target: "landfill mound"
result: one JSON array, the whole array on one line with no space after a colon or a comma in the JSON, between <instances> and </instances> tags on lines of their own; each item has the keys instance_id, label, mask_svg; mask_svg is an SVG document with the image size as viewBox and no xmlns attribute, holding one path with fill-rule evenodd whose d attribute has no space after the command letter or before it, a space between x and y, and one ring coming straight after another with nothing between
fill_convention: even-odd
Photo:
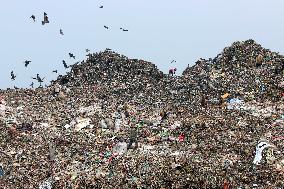
<instances>
[{"instance_id":1,"label":"landfill mound","mask_svg":"<svg viewBox=\"0 0 284 189\"><path fill-rule=\"evenodd\" d=\"M283 81L284 57L278 53L269 50L262 47L253 40L248 40L246 41L233 43L230 47L226 47L220 54L213 59L206 60L204 59L197 61L195 66L186 69L182 74L186 77L192 78L195 80L199 79L198 83L207 91L213 89L213 91L221 93L229 93L236 96L241 96L248 100L260 100L264 98L274 101L279 101L282 96L283 87L280 85Z\"/></svg>"},{"instance_id":2,"label":"landfill mound","mask_svg":"<svg viewBox=\"0 0 284 189\"><path fill-rule=\"evenodd\" d=\"M70 86L77 86L101 83L109 84L116 81L121 79L123 81L128 80L129 82L136 78L140 82L156 82L163 77L163 73L157 69L155 65L149 62L142 60L134 59L130 59L125 56L119 54L109 50L104 51L99 53L89 54L87 55L88 57L86 61L72 65L72 71L66 75L59 78L57 82L63 85ZM148 81L144 81L145 78Z\"/></svg>"},{"instance_id":3,"label":"landfill mound","mask_svg":"<svg viewBox=\"0 0 284 189\"><path fill-rule=\"evenodd\" d=\"M182 76L170 76L159 71L154 64L140 60L131 59L108 50L100 53L90 54L87 60L74 65L69 73L58 78L48 88L7 90L0 90L0 188L156 188L280 188L284 186L284 139L283 132L284 120L283 89L283 73L274 72L281 64L282 56L264 49L251 40L235 43L214 59L198 61L196 65L185 70ZM254 76L259 76L259 81L265 85L265 90L260 93ZM272 63L260 62L254 58L260 54ZM247 62L248 58L252 60L250 67Z\"/></svg>"}]
</instances>

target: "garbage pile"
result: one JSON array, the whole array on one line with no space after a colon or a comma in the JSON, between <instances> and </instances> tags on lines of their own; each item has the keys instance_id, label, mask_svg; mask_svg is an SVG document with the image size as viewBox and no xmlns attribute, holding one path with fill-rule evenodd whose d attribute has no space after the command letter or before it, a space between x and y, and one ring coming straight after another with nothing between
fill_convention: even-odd
<instances>
[{"instance_id":1,"label":"garbage pile","mask_svg":"<svg viewBox=\"0 0 284 189\"><path fill-rule=\"evenodd\" d=\"M205 91L217 91L219 95L227 93L231 94L233 96L241 96L247 100L254 100L261 101L265 99L268 99L272 101L279 101L283 96L283 88L284 56L280 55L279 54L263 48L253 40L248 40L243 42L234 42L231 47L226 47L222 53L221 53L213 59L206 60L204 59L199 60L194 67L188 68L183 72L183 75L191 80L198 82Z\"/></svg>"},{"instance_id":2,"label":"garbage pile","mask_svg":"<svg viewBox=\"0 0 284 189\"><path fill-rule=\"evenodd\" d=\"M0 188L170 188L284 188L284 131L284 109L283 98L278 94L283 94L283 69L282 56L264 49L253 40L243 42L237 42L227 48L214 59L198 61L196 65L185 70L182 76L166 75L159 71L154 64L141 60L130 59L109 50L89 55L87 60L73 66L70 72L54 81L48 88L7 90L0 90ZM259 89L260 83L265 86L264 92Z\"/></svg>"}]
</instances>

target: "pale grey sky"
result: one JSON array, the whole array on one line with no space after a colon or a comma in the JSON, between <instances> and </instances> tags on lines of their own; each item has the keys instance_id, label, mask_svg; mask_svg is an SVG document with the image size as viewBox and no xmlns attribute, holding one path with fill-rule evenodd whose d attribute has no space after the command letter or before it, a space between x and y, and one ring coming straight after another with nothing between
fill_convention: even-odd
<instances>
[{"instance_id":1,"label":"pale grey sky","mask_svg":"<svg viewBox=\"0 0 284 189\"><path fill-rule=\"evenodd\" d=\"M188 64L193 65L195 61L202 57L204 58L215 57L225 47L238 40L254 39L266 48L284 54L283 38L284 32L283 20L284 16L284 0L278 0L143 0L59 0L11 0L7 1L1 0L0 11L1 34L0 39L1 64L0 75L0 88L4 88L16 86L21 87L28 87L36 73L46 77L48 81L54 79L58 76L51 71L58 68L60 75L65 73L62 63L63 58L69 64L85 59L85 48L95 52L110 48L131 58L138 58L153 62L164 72L168 70L171 60L177 60L178 75L186 68ZM44 11L48 14L50 23L42 27L41 22ZM13 69L17 76L15 81L10 81L10 73ZM23 62L27 59L33 62L25 69ZM75 61L67 56L70 51L77 57ZM37 18L36 24L29 18L33 13ZM120 32L119 27L127 28L130 32ZM58 33L61 27L65 33L64 37ZM103 25L110 26L109 30L104 30ZM105 7L99 10L100 5Z\"/></svg>"}]
</instances>

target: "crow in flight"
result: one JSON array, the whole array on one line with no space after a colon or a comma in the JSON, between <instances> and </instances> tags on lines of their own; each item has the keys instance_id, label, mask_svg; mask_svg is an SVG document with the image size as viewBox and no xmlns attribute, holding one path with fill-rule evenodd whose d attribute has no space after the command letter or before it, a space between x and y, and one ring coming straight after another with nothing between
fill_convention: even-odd
<instances>
[{"instance_id":1,"label":"crow in flight","mask_svg":"<svg viewBox=\"0 0 284 189\"><path fill-rule=\"evenodd\" d=\"M26 60L24 62L26 68L31 62L32 61Z\"/></svg>"},{"instance_id":2,"label":"crow in flight","mask_svg":"<svg viewBox=\"0 0 284 189\"><path fill-rule=\"evenodd\" d=\"M101 8L103 8L103 6L98 7Z\"/></svg>"},{"instance_id":3,"label":"crow in flight","mask_svg":"<svg viewBox=\"0 0 284 189\"><path fill-rule=\"evenodd\" d=\"M60 29L60 34L63 35L64 35L63 31L64 30Z\"/></svg>"},{"instance_id":4,"label":"crow in flight","mask_svg":"<svg viewBox=\"0 0 284 189\"><path fill-rule=\"evenodd\" d=\"M36 19L35 15L33 15L29 18L32 18L35 23Z\"/></svg>"},{"instance_id":5,"label":"crow in flight","mask_svg":"<svg viewBox=\"0 0 284 189\"><path fill-rule=\"evenodd\" d=\"M175 60L172 60L171 63L176 62Z\"/></svg>"},{"instance_id":6,"label":"crow in flight","mask_svg":"<svg viewBox=\"0 0 284 189\"><path fill-rule=\"evenodd\" d=\"M87 54L90 50L88 49L86 49Z\"/></svg>"},{"instance_id":7,"label":"crow in flight","mask_svg":"<svg viewBox=\"0 0 284 189\"><path fill-rule=\"evenodd\" d=\"M49 23L49 19L48 18L47 13L44 12L44 21L42 21L42 25L46 25L44 24Z\"/></svg>"},{"instance_id":8,"label":"crow in flight","mask_svg":"<svg viewBox=\"0 0 284 189\"><path fill-rule=\"evenodd\" d=\"M70 67L66 64L65 60L62 60L65 70L66 69Z\"/></svg>"},{"instance_id":9,"label":"crow in flight","mask_svg":"<svg viewBox=\"0 0 284 189\"><path fill-rule=\"evenodd\" d=\"M43 78L40 77L38 73L36 77L37 78L33 78L32 76L32 79L36 80L40 83L42 83L45 77Z\"/></svg>"},{"instance_id":10,"label":"crow in flight","mask_svg":"<svg viewBox=\"0 0 284 189\"><path fill-rule=\"evenodd\" d=\"M56 73L59 71L55 70L51 72Z\"/></svg>"},{"instance_id":11,"label":"crow in flight","mask_svg":"<svg viewBox=\"0 0 284 189\"><path fill-rule=\"evenodd\" d=\"M30 85L30 87L34 88L34 84L33 81Z\"/></svg>"},{"instance_id":12,"label":"crow in flight","mask_svg":"<svg viewBox=\"0 0 284 189\"><path fill-rule=\"evenodd\" d=\"M129 30L121 28L120 29L125 32Z\"/></svg>"},{"instance_id":13,"label":"crow in flight","mask_svg":"<svg viewBox=\"0 0 284 189\"><path fill-rule=\"evenodd\" d=\"M75 58L75 56L71 53L69 53L69 57L72 58L76 59Z\"/></svg>"},{"instance_id":14,"label":"crow in flight","mask_svg":"<svg viewBox=\"0 0 284 189\"><path fill-rule=\"evenodd\" d=\"M38 73L36 79L40 84L40 88L42 85L43 81L45 77L43 78L40 77Z\"/></svg>"},{"instance_id":15,"label":"crow in flight","mask_svg":"<svg viewBox=\"0 0 284 189\"><path fill-rule=\"evenodd\" d=\"M105 30L106 29L109 29L109 27L104 25Z\"/></svg>"},{"instance_id":16,"label":"crow in flight","mask_svg":"<svg viewBox=\"0 0 284 189\"><path fill-rule=\"evenodd\" d=\"M11 80L15 80L16 76L12 70L10 76L11 74Z\"/></svg>"}]
</instances>

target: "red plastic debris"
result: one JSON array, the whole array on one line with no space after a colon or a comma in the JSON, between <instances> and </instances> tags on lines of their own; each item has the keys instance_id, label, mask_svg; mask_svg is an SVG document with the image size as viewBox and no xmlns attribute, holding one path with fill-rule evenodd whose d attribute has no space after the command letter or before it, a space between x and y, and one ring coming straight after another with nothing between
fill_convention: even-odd
<instances>
[{"instance_id":1,"label":"red plastic debris","mask_svg":"<svg viewBox=\"0 0 284 189\"><path fill-rule=\"evenodd\" d=\"M226 180L223 185L223 189L229 189L229 184Z\"/></svg>"},{"instance_id":2,"label":"red plastic debris","mask_svg":"<svg viewBox=\"0 0 284 189\"><path fill-rule=\"evenodd\" d=\"M183 142L185 139L185 134L183 133L181 134L180 134L178 138L179 142Z\"/></svg>"}]
</instances>

